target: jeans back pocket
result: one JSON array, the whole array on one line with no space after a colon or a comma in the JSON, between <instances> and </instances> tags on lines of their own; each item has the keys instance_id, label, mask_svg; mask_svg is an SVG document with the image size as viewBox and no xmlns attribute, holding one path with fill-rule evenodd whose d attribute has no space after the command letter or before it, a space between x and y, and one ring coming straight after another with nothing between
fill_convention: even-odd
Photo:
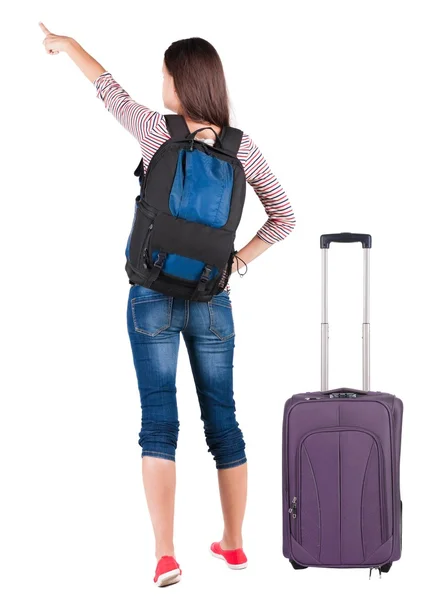
<instances>
[{"instance_id":1,"label":"jeans back pocket","mask_svg":"<svg viewBox=\"0 0 443 600\"><path fill-rule=\"evenodd\" d=\"M150 336L155 336L169 328L171 324L172 308L173 297L155 291L144 287L142 295L131 298L131 307L135 331Z\"/></svg>"},{"instance_id":2,"label":"jeans back pocket","mask_svg":"<svg viewBox=\"0 0 443 600\"><path fill-rule=\"evenodd\" d=\"M224 341L232 338L235 334L231 299L225 289L224 291L216 295L208 302L208 306L210 321L210 331L214 333L220 340Z\"/></svg>"}]
</instances>

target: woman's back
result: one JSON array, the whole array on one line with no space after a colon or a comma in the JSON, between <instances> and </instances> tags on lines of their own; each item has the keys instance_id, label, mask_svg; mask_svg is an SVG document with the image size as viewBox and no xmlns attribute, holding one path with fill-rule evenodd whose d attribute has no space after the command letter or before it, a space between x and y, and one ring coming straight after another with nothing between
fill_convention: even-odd
<instances>
[{"instance_id":1,"label":"woman's back","mask_svg":"<svg viewBox=\"0 0 443 600\"><path fill-rule=\"evenodd\" d=\"M257 232L257 236L266 243L271 244L284 239L295 227L295 217L289 200L281 185L271 170L260 150L248 134L243 133L237 156L242 164L247 182L251 185L261 202L267 215L267 220ZM153 156L163 143L170 138L164 115L134 101L130 96L113 77L110 72L104 72L94 82L97 92L97 96L103 101L106 108L138 141L141 149L145 174ZM202 131L199 137L204 138L206 143L214 143L213 135L210 130ZM213 128L219 134L220 128ZM230 293L229 282L226 289Z\"/></svg>"}]
</instances>

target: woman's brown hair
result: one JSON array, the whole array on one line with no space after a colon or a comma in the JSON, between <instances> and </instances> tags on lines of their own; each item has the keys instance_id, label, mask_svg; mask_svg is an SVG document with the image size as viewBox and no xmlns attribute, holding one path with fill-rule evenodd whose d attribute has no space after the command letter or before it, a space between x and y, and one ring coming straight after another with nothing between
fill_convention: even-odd
<instances>
[{"instance_id":1,"label":"woman's brown hair","mask_svg":"<svg viewBox=\"0 0 443 600\"><path fill-rule=\"evenodd\" d=\"M164 57L165 66L173 78L175 89L179 98L185 114L191 120L197 122L207 122L221 127L229 125L229 103L226 82L220 57L214 47L207 41L198 36L173 42L165 52Z\"/></svg>"}]
</instances>

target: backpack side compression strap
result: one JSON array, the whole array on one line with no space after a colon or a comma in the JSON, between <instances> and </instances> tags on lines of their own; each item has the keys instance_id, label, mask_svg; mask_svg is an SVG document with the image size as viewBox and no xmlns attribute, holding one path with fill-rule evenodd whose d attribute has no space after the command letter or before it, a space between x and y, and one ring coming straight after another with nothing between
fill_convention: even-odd
<instances>
[{"instance_id":1,"label":"backpack side compression strap","mask_svg":"<svg viewBox=\"0 0 443 600\"><path fill-rule=\"evenodd\" d=\"M224 126L221 132L220 138L222 143L223 149L231 153L234 157L237 156L238 151L242 140L243 132L239 129L228 126Z\"/></svg>"},{"instance_id":2,"label":"backpack side compression strap","mask_svg":"<svg viewBox=\"0 0 443 600\"><path fill-rule=\"evenodd\" d=\"M172 139L182 139L191 134L184 118L178 114L166 114L164 116L168 130L170 134Z\"/></svg>"}]
</instances>

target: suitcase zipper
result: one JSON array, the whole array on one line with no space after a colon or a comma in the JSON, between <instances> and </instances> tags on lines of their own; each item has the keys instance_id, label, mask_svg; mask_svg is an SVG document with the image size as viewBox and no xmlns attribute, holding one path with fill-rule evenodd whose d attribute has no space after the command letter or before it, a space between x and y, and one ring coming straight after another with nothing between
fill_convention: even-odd
<instances>
[{"instance_id":1,"label":"suitcase zipper","mask_svg":"<svg viewBox=\"0 0 443 600\"><path fill-rule=\"evenodd\" d=\"M293 519L296 519L297 515L297 497L294 497L291 503L290 507L288 511L291 515Z\"/></svg>"}]
</instances>

